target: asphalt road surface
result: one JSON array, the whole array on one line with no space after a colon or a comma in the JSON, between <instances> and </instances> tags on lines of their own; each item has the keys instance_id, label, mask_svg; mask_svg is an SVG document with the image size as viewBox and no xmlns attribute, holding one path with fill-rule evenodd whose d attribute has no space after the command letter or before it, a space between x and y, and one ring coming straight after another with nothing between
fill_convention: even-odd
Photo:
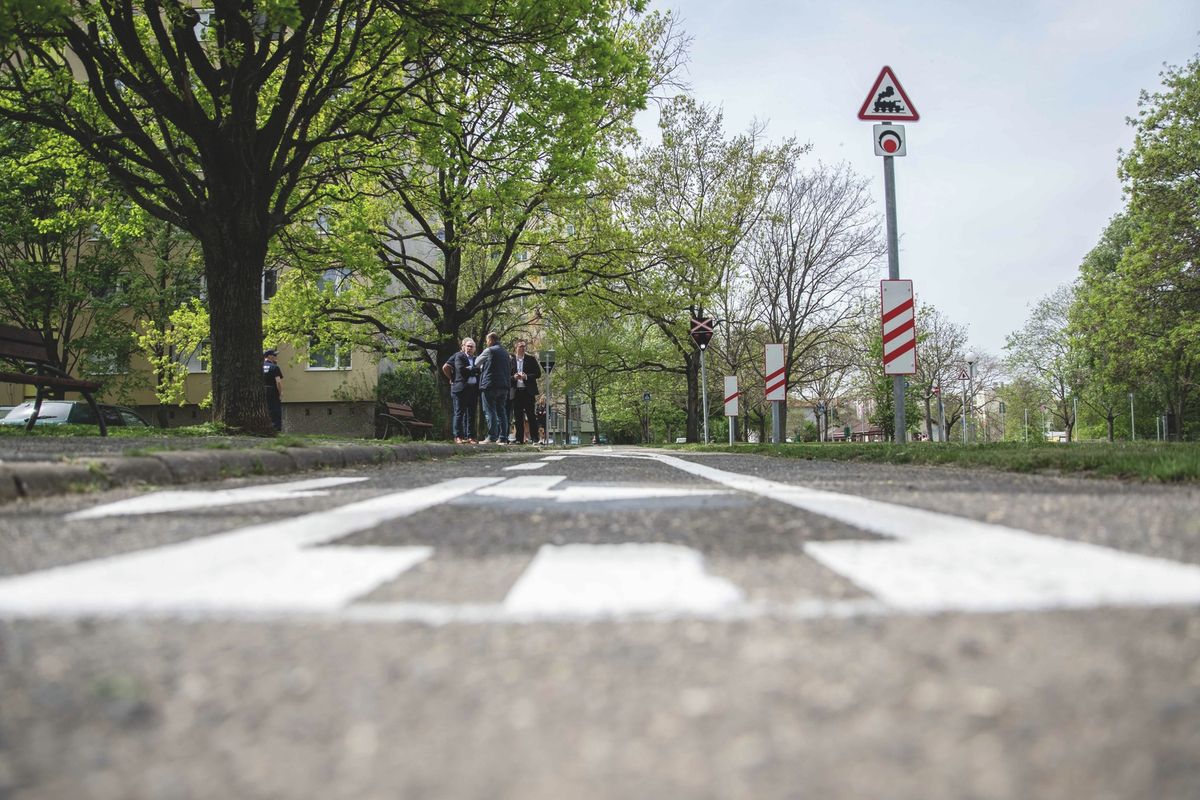
<instances>
[{"instance_id":1,"label":"asphalt road surface","mask_svg":"<svg viewBox=\"0 0 1200 800\"><path fill-rule=\"evenodd\" d=\"M1200 797L1200 495L1197 489L979 472L599 448L556 454L511 447L468 458L150 490L128 489L0 506L0 798L381 798L913 798L1187 799Z\"/></svg>"}]
</instances>

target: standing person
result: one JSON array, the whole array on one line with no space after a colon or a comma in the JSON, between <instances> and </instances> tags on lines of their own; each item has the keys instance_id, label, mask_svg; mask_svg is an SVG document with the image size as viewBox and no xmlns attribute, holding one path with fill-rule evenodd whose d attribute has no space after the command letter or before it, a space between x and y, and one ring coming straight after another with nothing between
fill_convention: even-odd
<instances>
[{"instance_id":1,"label":"standing person","mask_svg":"<svg viewBox=\"0 0 1200 800\"><path fill-rule=\"evenodd\" d=\"M470 337L462 339L461 350L450 357L441 369L451 384L451 395L453 412L452 429L456 444L476 444L475 427L475 411L478 394L478 377L474 371L476 343Z\"/></svg>"},{"instance_id":2,"label":"standing person","mask_svg":"<svg viewBox=\"0 0 1200 800\"><path fill-rule=\"evenodd\" d=\"M277 362L277 349L268 349L263 351L263 357L262 374L268 409L274 429L278 432L282 430L282 390L283 374Z\"/></svg>"},{"instance_id":3,"label":"standing person","mask_svg":"<svg viewBox=\"0 0 1200 800\"><path fill-rule=\"evenodd\" d=\"M509 355L500 343L498 334L490 331L486 337L487 347L475 362L475 370L479 377L479 385L484 411L489 427L489 435L483 442L493 442L506 445L509 427L507 407L510 384L511 368Z\"/></svg>"},{"instance_id":4,"label":"standing person","mask_svg":"<svg viewBox=\"0 0 1200 800\"><path fill-rule=\"evenodd\" d=\"M535 403L538 395L537 380L541 375L541 368L536 358L526 354L526 341L518 339L515 344L515 352L512 358L512 375L514 416L516 424L516 444L525 444L527 432L530 443L536 442L538 426L535 410Z\"/></svg>"},{"instance_id":5,"label":"standing person","mask_svg":"<svg viewBox=\"0 0 1200 800\"><path fill-rule=\"evenodd\" d=\"M548 424L546 399L544 395L539 395L535 408L535 415L540 431L540 437L537 442L544 445L548 443Z\"/></svg>"}]
</instances>

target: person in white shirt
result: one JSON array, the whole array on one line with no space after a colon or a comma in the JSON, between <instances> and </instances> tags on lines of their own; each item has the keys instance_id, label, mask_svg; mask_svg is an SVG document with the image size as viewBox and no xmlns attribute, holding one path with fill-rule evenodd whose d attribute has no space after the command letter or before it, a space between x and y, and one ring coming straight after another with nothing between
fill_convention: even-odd
<instances>
[{"instance_id":1,"label":"person in white shirt","mask_svg":"<svg viewBox=\"0 0 1200 800\"><path fill-rule=\"evenodd\" d=\"M527 437L529 442L535 443L539 442L538 423L535 408L538 395L537 380L541 375L541 369L537 359L526 353L526 341L517 339L512 357L513 415L517 444L524 444Z\"/></svg>"}]
</instances>

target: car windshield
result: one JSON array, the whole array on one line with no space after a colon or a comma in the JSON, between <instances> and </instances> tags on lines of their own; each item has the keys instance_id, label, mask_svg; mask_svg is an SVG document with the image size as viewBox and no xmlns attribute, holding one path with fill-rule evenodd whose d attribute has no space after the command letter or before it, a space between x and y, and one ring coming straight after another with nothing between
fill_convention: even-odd
<instances>
[{"instance_id":1,"label":"car windshield","mask_svg":"<svg viewBox=\"0 0 1200 800\"><path fill-rule=\"evenodd\" d=\"M71 403L64 402L44 401L39 412L39 419L60 419L65 420L68 416L72 407ZM5 418L7 420L27 420L35 407L32 402L20 404L11 410Z\"/></svg>"}]
</instances>

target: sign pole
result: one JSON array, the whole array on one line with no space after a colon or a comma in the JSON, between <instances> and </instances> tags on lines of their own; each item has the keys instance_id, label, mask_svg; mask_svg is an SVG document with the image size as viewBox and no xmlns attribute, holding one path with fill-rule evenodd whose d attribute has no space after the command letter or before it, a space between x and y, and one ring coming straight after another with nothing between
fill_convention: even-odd
<instances>
[{"instance_id":1,"label":"sign pole","mask_svg":"<svg viewBox=\"0 0 1200 800\"><path fill-rule=\"evenodd\" d=\"M709 444L708 427L708 407L707 390L705 366L705 360L704 356L706 348L702 345L700 355L701 375L704 419L703 424L704 443Z\"/></svg>"},{"instance_id":2,"label":"sign pole","mask_svg":"<svg viewBox=\"0 0 1200 800\"><path fill-rule=\"evenodd\" d=\"M899 268L894 167L894 157L884 155L885 208L887 232L889 279L898 280L900 276ZM897 444L905 444L905 377L900 375L893 375L894 424L894 439Z\"/></svg>"}]
</instances>

